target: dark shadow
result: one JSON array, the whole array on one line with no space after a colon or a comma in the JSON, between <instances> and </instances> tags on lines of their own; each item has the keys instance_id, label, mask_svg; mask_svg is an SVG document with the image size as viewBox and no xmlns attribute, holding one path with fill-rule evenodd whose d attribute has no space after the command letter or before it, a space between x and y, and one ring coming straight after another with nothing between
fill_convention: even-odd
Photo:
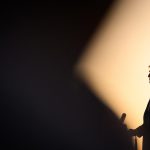
<instances>
[{"instance_id":1,"label":"dark shadow","mask_svg":"<svg viewBox=\"0 0 150 150\"><path fill-rule=\"evenodd\" d=\"M1 19L0 37L1 41L0 48L0 95L1 133L0 146L4 145L9 149L23 149L28 150L32 149L51 150L133 150L132 144L127 132L122 126L119 120L109 107L103 104L103 99L97 98L87 85L73 74L73 68L89 39L105 15L112 3L112 0L99 0L83 1L79 0L71 1L63 1L50 1L48 2L38 1L27 3L26 1L21 5L15 5L14 1L4 6L4 15Z\"/></svg>"}]
</instances>

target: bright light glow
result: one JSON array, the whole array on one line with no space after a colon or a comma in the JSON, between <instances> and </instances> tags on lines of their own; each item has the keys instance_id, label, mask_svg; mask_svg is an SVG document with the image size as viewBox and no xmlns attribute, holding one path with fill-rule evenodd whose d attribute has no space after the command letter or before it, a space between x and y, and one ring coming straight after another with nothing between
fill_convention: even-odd
<instances>
[{"instance_id":1,"label":"bright light glow","mask_svg":"<svg viewBox=\"0 0 150 150\"><path fill-rule=\"evenodd\" d=\"M98 30L93 37L87 48L86 54L81 57L81 61L78 67L83 77L87 80L89 85L93 88L96 94L101 96L105 99L105 103L111 107L114 112L120 117L122 113L126 112L127 116L125 122L129 128L135 128L142 124L143 120L143 114L149 99L150 87L148 77L148 67L150 64L150 10L149 8L150 4L150 0L142 1L137 1L132 0L128 1L121 1L116 4L110 12L108 16L102 26ZM142 139L138 140L139 146L139 150L141 150L141 143Z\"/></svg>"}]
</instances>

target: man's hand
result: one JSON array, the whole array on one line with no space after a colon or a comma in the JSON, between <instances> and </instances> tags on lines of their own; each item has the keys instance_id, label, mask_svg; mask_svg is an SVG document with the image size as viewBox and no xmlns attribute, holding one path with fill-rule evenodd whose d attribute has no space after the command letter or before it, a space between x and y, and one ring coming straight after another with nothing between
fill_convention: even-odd
<instances>
[{"instance_id":1,"label":"man's hand","mask_svg":"<svg viewBox=\"0 0 150 150\"><path fill-rule=\"evenodd\" d=\"M138 128L134 129L129 129L129 135L132 136L136 136L140 137L143 136L143 132L144 128L143 125L139 126Z\"/></svg>"}]
</instances>

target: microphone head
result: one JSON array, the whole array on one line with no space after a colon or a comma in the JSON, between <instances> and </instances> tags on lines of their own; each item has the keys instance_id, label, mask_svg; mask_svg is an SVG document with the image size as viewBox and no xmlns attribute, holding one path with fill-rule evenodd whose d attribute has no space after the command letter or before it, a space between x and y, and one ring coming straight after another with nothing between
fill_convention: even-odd
<instances>
[{"instance_id":1,"label":"microphone head","mask_svg":"<svg viewBox=\"0 0 150 150\"><path fill-rule=\"evenodd\" d=\"M127 114L123 113L120 119L123 124L125 119L126 117L126 115Z\"/></svg>"}]
</instances>

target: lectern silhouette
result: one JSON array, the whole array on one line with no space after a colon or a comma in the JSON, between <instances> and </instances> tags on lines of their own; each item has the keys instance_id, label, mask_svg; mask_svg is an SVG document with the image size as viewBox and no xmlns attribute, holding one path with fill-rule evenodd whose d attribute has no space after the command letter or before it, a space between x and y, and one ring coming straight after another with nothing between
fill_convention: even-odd
<instances>
[{"instance_id":1,"label":"lectern silhouette","mask_svg":"<svg viewBox=\"0 0 150 150\"><path fill-rule=\"evenodd\" d=\"M130 129L129 132L131 136L136 136L140 137L143 136L143 150L150 150L150 99L145 110L143 118L143 124L137 128L135 129ZM150 81L150 70L149 73L148 78L149 76L149 83ZM150 69L150 66L149 67Z\"/></svg>"},{"instance_id":2,"label":"lectern silhouette","mask_svg":"<svg viewBox=\"0 0 150 150\"><path fill-rule=\"evenodd\" d=\"M143 119L143 124L137 128L135 129L130 129L129 132L131 136L136 136L140 137L143 136L143 150L150 150L150 99L149 101L146 108Z\"/></svg>"}]
</instances>

